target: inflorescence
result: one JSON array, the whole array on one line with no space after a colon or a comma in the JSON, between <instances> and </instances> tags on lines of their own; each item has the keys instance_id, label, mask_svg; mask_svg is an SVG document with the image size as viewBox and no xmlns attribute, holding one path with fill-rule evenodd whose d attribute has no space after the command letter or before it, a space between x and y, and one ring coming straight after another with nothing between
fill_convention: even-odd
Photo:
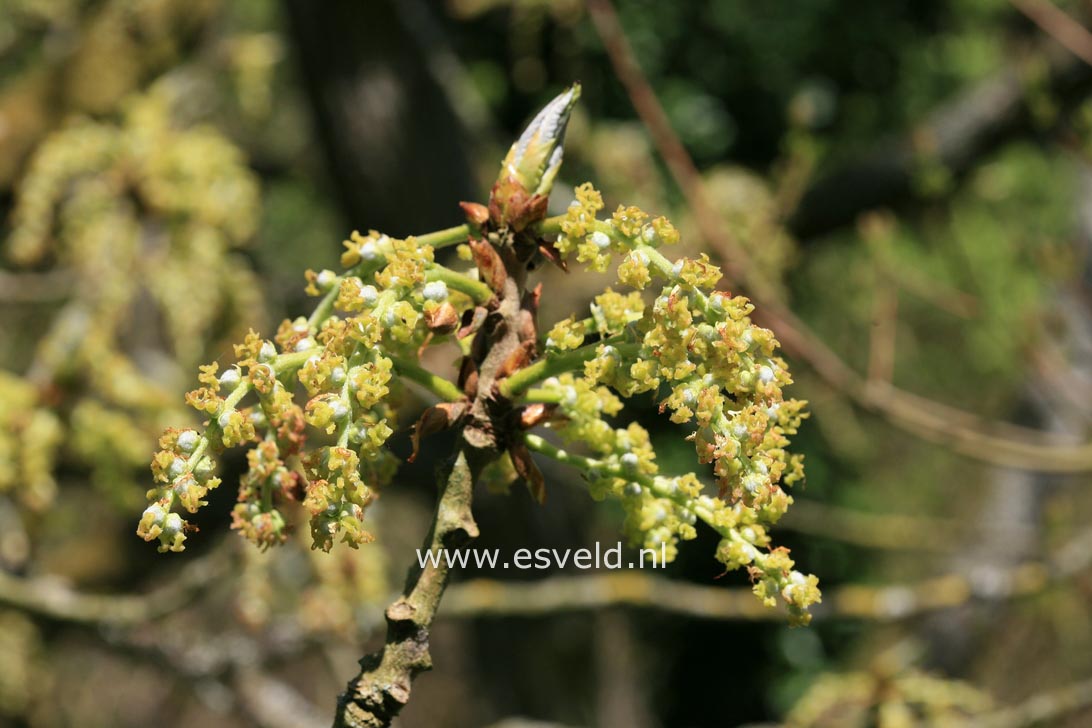
<instances>
[{"instance_id":1,"label":"inflorescence","mask_svg":"<svg viewBox=\"0 0 1092 728\"><path fill-rule=\"evenodd\" d=\"M578 90L574 88L547 106L508 155L489 208L464 203L468 225L405 240L353 233L342 259L344 273L308 271L308 293L322 297L311 317L285 321L271 341L253 332L236 349L237 363L221 372L215 363L202 368L199 386L186 399L208 419L203 430L167 430L152 466L156 483L137 533L166 550L182 551L189 527L178 511L195 512L216 485L215 457L225 448L251 444L232 527L263 548L286 539L285 502L297 499L309 513L314 547L329 551L336 537L354 547L371 539L362 522L364 512L397 467L385 444L394 426L394 395L400 380L413 380L448 402L422 417L415 438L461 422L477 389L437 377L419 365L419 352L431 344L457 337L466 354L482 320L496 307L504 274L499 249L529 241L560 266L569 257L600 273L617 261L617 282L630 292L609 289L592 302L588 317L562 320L524 351L517 365L503 371L486 396L521 414L505 441L514 466L542 496L541 476L526 453L528 449L581 469L594 498L619 500L626 514L625 530L634 542L674 559L679 541L695 538L699 520L721 535L716 557L728 571L745 567L761 600L772 607L780 596L795 621L807 622L807 608L820 600L816 577L798 572L786 548L771 548L768 530L793 502L785 489L803 479L802 457L785 450L801 422L804 403L782 396L791 379L771 332L752 323L750 301L715 289L722 275L706 256L670 261L659 250L680 238L670 221L623 206L601 220L602 196L589 184L582 185L565 215L543 219L545 200L560 162L561 135ZM719 492L707 494L697 474L661 475L648 432L635 422L619 429L610 423L627 398L644 393L655 397L672 422L689 427L699 463L711 465ZM477 263L466 274L435 263L435 248L460 243L460 257ZM576 454L528 430L540 425L556 430L567 447L579 442L588 454Z\"/></svg>"}]
</instances>

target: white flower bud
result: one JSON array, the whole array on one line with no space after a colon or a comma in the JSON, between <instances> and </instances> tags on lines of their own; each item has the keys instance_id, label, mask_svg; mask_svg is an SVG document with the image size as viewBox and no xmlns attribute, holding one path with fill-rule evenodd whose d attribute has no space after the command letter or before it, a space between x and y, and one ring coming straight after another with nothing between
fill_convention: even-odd
<instances>
[{"instance_id":1,"label":"white flower bud","mask_svg":"<svg viewBox=\"0 0 1092 728\"><path fill-rule=\"evenodd\" d=\"M267 362L272 359L277 355L276 349L273 343L269 341L264 341L260 349L258 359L261 362Z\"/></svg>"},{"instance_id":2,"label":"white flower bud","mask_svg":"<svg viewBox=\"0 0 1092 728\"><path fill-rule=\"evenodd\" d=\"M563 390L562 395L563 403L570 406L575 405L577 401L578 397L576 388L572 386L566 386Z\"/></svg>"},{"instance_id":3,"label":"white flower bud","mask_svg":"<svg viewBox=\"0 0 1092 728\"><path fill-rule=\"evenodd\" d=\"M315 344L314 340L309 337L305 337L297 342L295 346L295 352L301 352L313 348Z\"/></svg>"},{"instance_id":4,"label":"white flower bud","mask_svg":"<svg viewBox=\"0 0 1092 728\"><path fill-rule=\"evenodd\" d=\"M766 478L759 474L755 473L751 473L742 478L742 483L746 491L753 495L759 492L759 490L765 486L767 481Z\"/></svg>"},{"instance_id":5,"label":"white flower bud","mask_svg":"<svg viewBox=\"0 0 1092 728\"><path fill-rule=\"evenodd\" d=\"M184 526L182 517L177 513L168 513L165 518L162 526L163 532L162 536L168 539L172 538L183 530Z\"/></svg>"},{"instance_id":6,"label":"white flower bud","mask_svg":"<svg viewBox=\"0 0 1092 728\"><path fill-rule=\"evenodd\" d=\"M144 518L151 515L153 520L153 524L162 526L162 524L168 512L161 505L157 503L148 506L143 513Z\"/></svg>"},{"instance_id":7,"label":"white flower bud","mask_svg":"<svg viewBox=\"0 0 1092 728\"><path fill-rule=\"evenodd\" d=\"M610 247L611 241L607 235L600 231L596 231L591 234L590 239L600 250L605 250Z\"/></svg>"},{"instance_id":8,"label":"white flower bud","mask_svg":"<svg viewBox=\"0 0 1092 728\"><path fill-rule=\"evenodd\" d=\"M337 276L335 272L329 269L325 269L316 276L315 281L316 285L320 290L325 291L330 290L337 280Z\"/></svg>"},{"instance_id":9,"label":"white flower bud","mask_svg":"<svg viewBox=\"0 0 1092 728\"><path fill-rule=\"evenodd\" d=\"M621 456L620 460L624 469L628 471L633 472L637 470L640 462L638 456L633 453L626 453Z\"/></svg>"},{"instance_id":10,"label":"white flower bud","mask_svg":"<svg viewBox=\"0 0 1092 728\"><path fill-rule=\"evenodd\" d=\"M759 380L764 383L769 383L773 381L775 374L772 368L765 365L759 368L758 374Z\"/></svg>"},{"instance_id":11,"label":"white flower bud","mask_svg":"<svg viewBox=\"0 0 1092 728\"><path fill-rule=\"evenodd\" d=\"M193 452L199 443L200 437L196 431L192 430L186 430L178 434L177 441L177 447L183 452L188 454Z\"/></svg>"},{"instance_id":12,"label":"white flower bud","mask_svg":"<svg viewBox=\"0 0 1092 728\"><path fill-rule=\"evenodd\" d=\"M186 467L186 462L183 458L176 457L172 461L168 468L168 476L173 480L182 475Z\"/></svg>"},{"instance_id":13,"label":"white flower bud","mask_svg":"<svg viewBox=\"0 0 1092 728\"><path fill-rule=\"evenodd\" d=\"M363 285L360 290L360 296L364 304L369 307L374 306L377 301L379 294L375 286L369 284L367 285Z\"/></svg>"},{"instance_id":14,"label":"white flower bud","mask_svg":"<svg viewBox=\"0 0 1092 728\"><path fill-rule=\"evenodd\" d=\"M213 473L215 467L211 459L207 458L203 458L195 467L193 473L196 479L203 484L204 484Z\"/></svg>"},{"instance_id":15,"label":"white flower bud","mask_svg":"<svg viewBox=\"0 0 1092 728\"><path fill-rule=\"evenodd\" d=\"M625 495L633 497L638 496L642 493L643 490L640 484L631 482L625 485L623 491Z\"/></svg>"},{"instance_id":16,"label":"white flower bud","mask_svg":"<svg viewBox=\"0 0 1092 728\"><path fill-rule=\"evenodd\" d=\"M241 381L241 377L238 369L233 367L224 371L219 378L219 382L222 387L229 389L233 389L237 387Z\"/></svg>"},{"instance_id":17,"label":"white flower bud","mask_svg":"<svg viewBox=\"0 0 1092 728\"><path fill-rule=\"evenodd\" d=\"M423 295L425 299L436 302L441 302L447 299L448 295L448 289L446 284L442 281L433 281L426 284L423 289Z\"/></svg>"},{"instance_id":18,"label":"white flower bud","mask_svg":"<svg viewBox=\"0 0 1092 728\"><path fill-rule=\"evenodd\" d=\"M360 246L359 252L362 259L369 262L374 261L379 257L379 251L374 241L369 240L369 241Z\"/></svg>"}]
</instances>

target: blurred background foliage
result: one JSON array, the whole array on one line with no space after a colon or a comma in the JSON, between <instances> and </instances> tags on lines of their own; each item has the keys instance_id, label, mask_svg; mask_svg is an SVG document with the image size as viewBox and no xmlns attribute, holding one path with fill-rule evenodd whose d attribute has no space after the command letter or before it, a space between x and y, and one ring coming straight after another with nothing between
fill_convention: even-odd
<instances>
[{"instance_id":1,"label":"blurred background foliage","mask_svg":"<svg viewBox=\"0 0 1092 728\"><path fill-rule=\"evenodd\" d=\"M1085 442L1092 410L1092 304L1090 298L1092 71L1031 20L1042 0L617 1L616 10L642 70L699 171L712 209L750 261L746 285L790 310L860 376L848 384L790 345L797 395L814 411L795 447L806 454L808 478L782 534L800 565L820 576L828 601L812 628L791 630L777 621L696 618L657 605L502 616L461 611L434 634L435 671L418 683L401 725L716 726L783 722L791 726L960 725L985 714L997 725L1087 725L1092 684L1089 458L1055 459L1053 445ZM612 204L632 203L674 219L689 250L720 258L639 117L581 0L282 0L5 0L0 14L0 576L0 726L323 725L356 658L382 638L382 607L396 589L430 518L433 459L409 465L374 510L378 542L356 552L311 553L302 539L263 555L225 535L236 460L184 557L163 558L132 535L159 430L184 421L181 393L192 386L195 363L220 358L248 326L263 330L304 306L302 270L332 267L351 229L410 234L459 223L458 200L482 199L505 147L533 111L575 78L585 86L552 205L564 209L573 185L592 179ZM551 499L541 509L523 492L478 495L479 548L561 548L613 542L621 514L594 507L570 474L544 463ZM1019 464L989 443L971 449L914 417L938 403L1048 434L990 426L1040 454ZM605 280L545 270L544 323L585 307ZM708 532L664 576L734 595L738 579L718 580ZM634 413L653 433L665 471L686 470L691 447L649 404ZM72 593L167 596L75 615L54 605ZM1056 2L1077 23L1091 20L1084 3ZM939 411L946 425L973 430L984 425ZM428 400L409 397L403 422L412 423ZM506 581L554 574L464 573ZM410 452L405 429L392 440L397 455ZM883 397L892 385L923 399ZM1057 715L1035 714L1034 695Z\"/></svg>"}]
</instances>

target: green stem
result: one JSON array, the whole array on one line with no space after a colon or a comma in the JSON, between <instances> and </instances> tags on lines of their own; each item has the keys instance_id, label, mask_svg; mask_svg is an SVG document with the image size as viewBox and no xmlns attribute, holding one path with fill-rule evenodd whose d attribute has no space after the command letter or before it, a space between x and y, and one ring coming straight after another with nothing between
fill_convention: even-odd
<instances>
[{"instance_id":1,"label":"green stem","mask_svg":"<svg viewBox=\"0 0 1092 728\"><path fill-rule=\"evenodd\" d=\"M514 373L500 384L501 395L510 398L517 396L535 384L549 377L582 368L584 363L597 357L600 345L613 345L623 350L624 355L632 346L634 351L639 348L639 344L624 344L625 335L618 335L565 352L547 354L534 363Z\"/></svg>"},{"instance_id":2,"label":"green stem","mask_svg":"<svg viewBox=\"0 0 1092 728\"><path fill-rule=\"evenodd\" d=\"M538 388L529 388L525 394L525 400L532 402L555 404L560 404L562 400L560 393L554 389Z\"/></svg>"},{"instance_id":3,"label":"green stem","mask_svg":"<svg viewBox=\"0 0 1092 728\"><path fill-rule=\"evenodd\" d=\"M527 434L523 437L528 448L564 464L571 465L585 471L593 471L640 485L658 497L669 499L678 505L691 511L715 530L725 536L733 537L735 529L716 524L713 512L710 508L701 504L697 498L691 498L677 488L669 485L670 481L663 479L658 480L647 475L632 472L596 459L572 453L553 444L541 437L533 434Z\"/></svg>"},{"instance_id":4,"label":"green stem","mask_svg":"<svg viewBox=\"0 0 1092 728\"><path fill-rule=\"evenodd\" d=\"M340 400L348 407L348 412L338 434L338 447L343 448L347 447L354 420L353 412L355 404L350 396L350 390L351 378L347 376L340 392ZM372 350L360 347L358 342L353 348L346 363L346 369L350 371L367 359Z\"/></svg>"},{"instance_id":5,"label":"green stem","mask_svg":"<svg viewBox=\"0 0 1092 728\"><path fill-rule=\"evenodd\" d=\"M443 400L448 401L458 401L465 397L464 393L453 383L425 369L417 364L401 358L390 356L395 368L399 374L424 387Z\"/></svg>"},{"instance_id":6,"label":"green stem","mask_svg":"<svg viewBox=\"0 0 1092 728\"><path fill-rule=\"evenodd\" d=\"M329 290L323 297L309 318L308 323L309 329L313 332L317 332L321 327L323 323L332 313L334 305L337 299L342 278L338 277L334 282Z\"/></svg>"},{"instance_id":7,"label":"green stem","mask_svg":"<svg viewBox=\"0 0 1092 728\"><path fill-rule=\"evenodd\" d=\"M553 235L560 234L562 230L562 224L568 216L563 214L558 216L548 217L542 220L534 226L536 232L541 235Z\"/></svg>"},{"instance_id":8,"label":"green stem","mask_svg":"<svg viewBox=\"0 0 1092 728\"><path fill-rule=\"evenodd\" d=\"M486 304L495 297L493 291L484 283L438 264L432 264L426 271L426 281L439 281L445 283L447 287L465 294L472 298L476 304Z\"/></svg>"},{"instance_id":9,"label":"green stem","mask_svg":"<svg viewBox=\"0 0 1092 728\"><path fill-rule=\"evenodd\" d=\"M436 249L458 244L464 242L469 238L470 232L468 225L464 224L420 235L413 236L418 245L428 245Z\"/></svg>"}]
</instances>

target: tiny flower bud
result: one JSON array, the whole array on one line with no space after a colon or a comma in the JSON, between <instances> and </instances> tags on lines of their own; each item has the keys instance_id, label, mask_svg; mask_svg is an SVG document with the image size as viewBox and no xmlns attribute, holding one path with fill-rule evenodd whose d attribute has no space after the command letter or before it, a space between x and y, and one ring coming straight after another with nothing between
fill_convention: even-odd
<instances>
[{"instance_id":1,"label":"tiny flower bud","mask_svg":"<svg viewBox=\"0 0 1092 728\"><path fill-rule=\"evenodd\" d=\"M379 294L375 286L369 284L361 287L360 292L360 296L365 306L371 307L376 304Z\"/></svg>"},{"instance_id":2,"label":"tiny flower bud","mask_svg":"<svg viewBox=\"0 0 1092 728\"><path fill-rule=\"evenodd\" d=\"M258 359L261 362L267 362L274 358L277 354L276 349L272 342L264 341L260 349Z\"/></svg>"},{"instance_id":3,"label":"tiny flower bud","mask_svg":"<svg viewBox=\"0 0 1092 728\"><path fill-rule=\"evenodd\" d=\"M156 525L162 527L163 522L167 515L167 511L159 504L152 504L145 509L142 515L141 523L145 523L149 526Z\"/></svg>"},{"instance_id":4,"label":"tiny flower bud","mask_svg":"<svg viewBox=\"0 0 1092 728\"><path fill-rule=\"evenodd\" d=\"M442 281L432 281L425 285L422 293L425 299L431 301L440 302L446 300L448 296L448 290L446 284Z\"/></svg>"},{"instance_id":5,"label":"tiny flower bud","mask_svg":"<svg viewBox=\"0 0 1092 728\"><path fill-rule=\"evenodd\" d=\"M610 247L611 243L610 237L600 231L594 231L590 237L591 241L601 250L605 250Z\"/></svg>"},{"instance_id":6,"label":"tiny flower bud","mask_svg":"<svg viewBox=\"0 0 1092 728\"><path fill-rule=\"evenodd\" d=\"M180 451L184 453L189 454L195 450L200 439L200 437L195 430L186 430L178 434L177 441L177 445Z\"/></svg>"},{"instance_id":7,"label":"tiny flower bud","mask_svg":"<svg viewBox=\"0 0 1092 728\"><path fill-rule=\"evenodd\" d=\"M168 475L172 480L178 478L185 471L186 465L186 461L181 458L176 457L171 463L168 469Z\"/></svg>"},{"instance_id":8,"label":"tiny flower bud","mask_svg":"<svg viewBox=\"0 0 1092 728\"><path fill-rule=\"evenodd\" d=\"M222 387L228 389L233 389L237 387L241 381L241 377L238 369L233 367L224 371L219 378L219 382Z\"/></svg>"}]
</instances>

